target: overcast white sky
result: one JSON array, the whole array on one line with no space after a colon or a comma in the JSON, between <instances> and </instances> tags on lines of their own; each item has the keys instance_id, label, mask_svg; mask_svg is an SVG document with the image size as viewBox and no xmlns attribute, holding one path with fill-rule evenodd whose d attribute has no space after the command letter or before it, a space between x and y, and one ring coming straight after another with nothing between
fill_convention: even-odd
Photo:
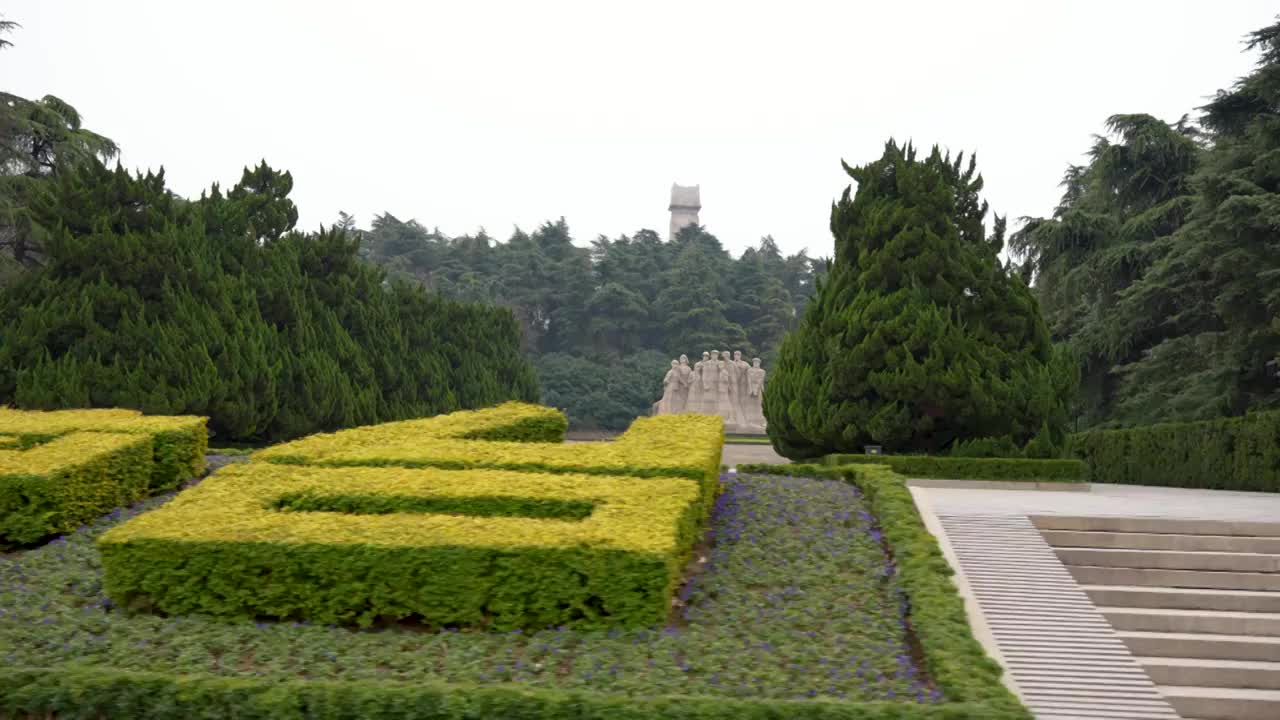
<instances>
[{"instance_id":1,"label":"overcast white sky","mask_svg":"<svg viewBox=\"0 0 1280 720\"><path fill-rule=\"evenodd\" d=\"M193 197L215 180L230 186L258 158L292 172L303 228L333 221L340 209L355 214L362 226L383 210L459 235L482 227L499 237L564 215L579 242L647 227L665 233L670 184L702 184L702 222L735 252L771 233L785 250L830 255L829 205L848 182L838 160L859 164L878 157L888 136L977 153L993 210L1012 217L1049 213L1066 164L1079 161L1108 114L1144 111L1172 121L1250 69L1254 56L1242 53L1241 36L1270 22L1280 7L1262 0L1032 1L658 2L425 2L8 0L0 12L23 25L0 57L0 88L31 98L53 93L79 108L89 127L119 142L127 168L165 168L171 189Z\"/></svg>"}]
</instances>

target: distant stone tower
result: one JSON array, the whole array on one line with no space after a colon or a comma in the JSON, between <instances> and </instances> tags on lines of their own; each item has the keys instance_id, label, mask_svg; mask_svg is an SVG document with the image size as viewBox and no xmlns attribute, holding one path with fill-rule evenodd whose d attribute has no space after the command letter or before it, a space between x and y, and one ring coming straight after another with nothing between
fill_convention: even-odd
<instances>
[{"instance_id":1,"label":"distant stone tower","mask_svg":"<svg viewBox=\"0 0 1280 720\"><path fill-rule=\"evenodd\" d=\"M699 223L700 197L700 186L685 187L673 183L669 209L671 214L669 240L674 240L679 231L686 226Z\"/></svg>"}]
</instances>

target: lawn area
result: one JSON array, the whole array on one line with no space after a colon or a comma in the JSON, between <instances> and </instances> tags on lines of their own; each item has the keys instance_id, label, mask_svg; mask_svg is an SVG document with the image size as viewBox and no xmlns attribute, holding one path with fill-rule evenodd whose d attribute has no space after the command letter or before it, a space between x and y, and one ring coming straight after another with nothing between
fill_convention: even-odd
<instances>
[{"instance_id":1,"label":"lawn area","mask_svg":"<svg viewBox=\"0 0 1280 720\"><path fill-rule=\"evenodd\" d=\"M0 665L11 668L77 666L264 679L438 681L591 690L631 696L700 695L741 698L829 698L933 703L943 698L913 663L905 593L863 497L855 486L842 482L760 475L728 477L715 507L700 569L679 593L680 603L667 627L591 632L560 629L499 633L399 626L362 630L294 623L218 621L202 617L163 617L125 612L105 598L95 538L130 517L168 501L171 493L105 516L93 524L36 549L0 557Z\"/></svg>"}]
</instances>

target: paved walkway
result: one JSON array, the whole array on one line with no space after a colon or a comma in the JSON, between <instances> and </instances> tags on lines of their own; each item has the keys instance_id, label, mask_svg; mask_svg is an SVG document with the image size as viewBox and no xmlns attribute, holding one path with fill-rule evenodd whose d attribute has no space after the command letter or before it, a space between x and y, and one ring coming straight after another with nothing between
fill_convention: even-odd
<instances>
[{"instance_id":1,"label":"paved walkway","mask_svg":"<svg viewBox=\"0 0 1280 720\"><path fill-rule=\"evenodd\" d=\"M1277 522L1280 518L1280 494L1093 484L1089 492L1055 492L1012 490L974 490L966 488L916 488L927 493L931 503L939 512L1011 515L1041 515L1046 514L1127 517L1149 517L1212 520Z\"/></svg>"},{"instance_id":2,"label":"paved walkway","mask_svg":"<svg viewBox=\"0 0 1280 720\"><path fill-rule=\"evenodd\" d=\"M1040 720L1146 718L1178 718L1123 643L1029 520L1032 515L1057 515L1172 518L1202 520L1269 521L1280 519L1280 496L1268 494L1106 485L1093 485L1090 492L976 489L960 487L912 487L912 491L925 523L937 537L957 574L955 580L965 600L976 635L1007 671L1006 680Z\"/></svg>"},{"instance_id":3,"label":"paved walkway","mask_svg":"<svg viewBox=\"0 0 1280 720\"><path fill-rule=\"evenodd\" d=\"M722 464L732 467L741 464L755 463L776 464L790 464L789 460L777 454L769 444L747 444L724 444L722 452Z\"/></svg>"}]
</instances>

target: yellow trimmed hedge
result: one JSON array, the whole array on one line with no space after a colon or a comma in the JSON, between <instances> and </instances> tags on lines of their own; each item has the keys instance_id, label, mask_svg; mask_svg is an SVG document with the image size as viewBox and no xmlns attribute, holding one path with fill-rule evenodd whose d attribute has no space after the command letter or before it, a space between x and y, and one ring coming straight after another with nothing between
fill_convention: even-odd
<instances>
[{"instance_id":1,"label":"yellow trimmed hedge","mask_svg":"<svg viewBox=\"0 0 1280 720\"><path fill-rule=\"evenodd\" d=\"M567 422L558 410L521 403L507 403L497 407L316 435L256 452L247 464L226 468L165 506L110 531L100 539L108 594L121 606L232 616L265 616L368 625L382 619L416 619L430 624L512 628L565 625L588 627L661 623L683 567L704 526L716 493L724 425L719 418L693 415L640 419L615 443L561 444Z\"/></svg>"},{"instance_id":2,"label":"yellow trimmed hedge","mask_svg":"<svg viewBox=\"0 0 1280 720\"><path fill-rule=\"evenodd\" d=\"M96 432L146 436L151 440L152 458L147 462L149 475L148 488L152 492L170 489L203 470L207 445L206 418L191 416L145 416L135 410L121 409L93 409L46 411L24 411L0 406L0 435L16 437L19 446L42 442L75 432Z\"/></svg>"},{"instance_id":3,"label":"yellow trimmed hedge","mask_svg":"<svg viewBox=\"0 0 1280 720\"><path fill-rule=\"evenodd\" d=\"M612 442L586 443L537 442L497 442L472 438L497 435L503 425L548 422L553 414L562 421L564 416L556 410L522 403L509 403L493 408L425 419L390 423L312 436L262 450L252 455L252 461L329 466L385 466L460 469L492 468L557 473L561 472L642 477L677 476L701 482L708 505L715 494L724 435L721 418L689 414L638 418L626 432Z\"/></svg>"},{"instance_id":4,"label":"yellow trimmed hedge","mask_svg":"<svg viewBox=\"0 0 1280 720\"><path fill-rule=\"evenodd\" d=\"M113 509L140 499L146 495L152 467L152 436L144 434L70 432L38 445L24 449L0 449L0 544L28 544L50 535L68 532Z\"/></svg>"},{"instance_id":5,"label":"yellow trimmed hedge","mask_svg":"<svg viewBox=\"0 0 1280 720\"><path fill-rule=\"evenodd\" d=\"M499 471L390 468L331 468L253 463L226 468L164 506L109 531L100 540L107 594L124 607L150 606L171 614L198 612L226 616L264 616L367 625L379 620L417 619L433 625L464 625L506 629L555 625L644 625L662 622L699 527L701 507L698 485L683 478L643 478ZM566 510L564 519L547 518L550 509L589 505L590 515ZM445 501L456 514L439 514L425 501ZM533 518L518 516L530 506L541 508ZM369 511L377 514L324 511L330 509Z\"/></svg>"}]
</instances>

